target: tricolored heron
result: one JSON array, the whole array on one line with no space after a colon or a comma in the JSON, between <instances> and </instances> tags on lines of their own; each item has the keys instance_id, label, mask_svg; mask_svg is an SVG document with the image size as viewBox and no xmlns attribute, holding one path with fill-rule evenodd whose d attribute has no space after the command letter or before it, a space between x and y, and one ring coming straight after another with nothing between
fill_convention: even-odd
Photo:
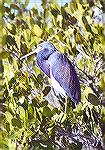
<instances>
[{"instance_id":1,"label":"tricolored heron","mask_svg":"<svg viewBox=\"0 0 105 150\"><path fill-rule=\"evenodd\" d=\"M76 72L74 67L66 56L57 50L51 42L46 42L48 41L44 42L43 42L40 44L38 46L34 51L22 57L21 56L21 60L33 54L36 54L37 62L37 63L39 67L51 80L51 84L55 92L55 93L59 93L60 95L65 97L65 111L66 113L67 101L67 95L71 100L72 98L73 102L77 104L78 103L81 101L81 93L79 80Z\"/></svg>"}]
</instances>

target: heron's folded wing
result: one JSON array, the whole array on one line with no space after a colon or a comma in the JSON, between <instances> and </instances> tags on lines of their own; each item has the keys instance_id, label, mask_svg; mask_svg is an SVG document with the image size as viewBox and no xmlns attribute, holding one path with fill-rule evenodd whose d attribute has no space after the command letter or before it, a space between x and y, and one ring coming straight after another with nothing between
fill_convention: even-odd
<instances>
[{"instance_id":1,"label":"heron's folded wing","mask_svg":"<svg viewBox=\"0 0 105 150\"><path fill-rule=\"evenodd\" d=\"M50 78L50 68L49 64L45 61L44 63L40 63L39 59L38 61L37 59L37 63L41 70Z\"/></svg>"},{"instance_id":2,"label":"heron's folded wing","mask_svg":"<svg viewBox=\"0 0 105 150\"><path fill-rule=\"evenodd\" d=\"M81 94L80 85L76 72L74 68L66 56L62 54L59 54L59 58L55 61L51 68L52 74L55 79L56 80L58 81L60 85L66 92L69 97L74 99L74 102L77 103L81 100Z\"/></svg>"}]
</instances>

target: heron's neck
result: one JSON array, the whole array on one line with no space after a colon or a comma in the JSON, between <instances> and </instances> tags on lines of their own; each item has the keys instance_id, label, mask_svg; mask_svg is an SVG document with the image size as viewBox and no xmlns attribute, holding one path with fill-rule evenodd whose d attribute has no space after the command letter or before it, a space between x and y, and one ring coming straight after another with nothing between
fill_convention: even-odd
<instances>
[{"instance_id":1,"label":"heron's neck","mask_svg":"<svg viewBox=\"0 0 105 150\"><path fill-rule=\"evenodd\" d=\"M54 64L56 60L60 59L59 58L59 54L58 56L59 52L57 51L56 51L54 53L49 56L48 61L48 62L50 66Z\"/></svg>"},{"instance_id":2,"label":"heron's neck","mask_svg":"<svg viewBox=\"0 0 105 150\"><path fill-rule=\"evenodd\" d=\"M38 53L37 56L37 63L41 70L49 77L50 77L50 68L49 59L50 55L47 53L46 53L42 52L44 53ZM52 55L52 54L51 53L51 55Z\"/></svg>"}]
</instances>

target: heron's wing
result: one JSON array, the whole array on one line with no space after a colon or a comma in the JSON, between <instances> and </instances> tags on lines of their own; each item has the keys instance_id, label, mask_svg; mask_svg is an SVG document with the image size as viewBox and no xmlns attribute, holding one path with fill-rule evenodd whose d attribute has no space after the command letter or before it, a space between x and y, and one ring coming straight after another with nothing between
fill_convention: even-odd
<instances>
[{"instance_id":1,"label":"heron's wing","mask_svg":"<svg viewBox=\"0 0 105 150\"><path fill-rule=\"evenodd\" d=\"M37 59L37 63L41 70L50 78L50 68L49 64L45 61L41 62L38 60Z\"/></svg>"},{"instance_id":2,"label":"heron's wing","mask_svg":"<svg viewBox=\"0 0 105 150\"><path fill-rule=\"evenodd\" d=\"M55 61L53 65L52 63L51 70L52 74L55 79L65 91L67 95L71 98L73 98L75 103L78 103L81 99L81 94L80 85L76 72L74 68L68 59L65 55L59 53L59 57L57 57L56 61Z\"/></svg>"}]
</instances>

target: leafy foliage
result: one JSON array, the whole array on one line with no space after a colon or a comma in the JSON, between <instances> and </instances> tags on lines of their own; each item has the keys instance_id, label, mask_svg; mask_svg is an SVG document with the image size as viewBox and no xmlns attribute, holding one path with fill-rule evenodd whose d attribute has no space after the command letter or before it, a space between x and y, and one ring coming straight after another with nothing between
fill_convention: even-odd
<instances>
[{"instance_id":1,"label":"leafy foliage","mask_svg":"<svg viewBox=\"0 0 105 150\"><path fill-rule=\"evenodd\" d=\"M0 149L69 149L73 150L89 148L105 149L105 66L105 24L104 19L102 20L102 14L104 18L105 8L105 4L104 0L98 1L99 0L89 1L91 0L83 1L75 0L72 2L67 3L63 6L61 6L55 1L42 0L41 10L37 7L36 3L31 10L26 9L30 1L26 0L24 4L22 1L13 2L10 0L6 0L1 3L1 17L3 17L2 24L3 30L1 43L3 48L0 52ZM20 57L30 52L41 42L46 40L51 41L56 47L60 51L66 55L74 64L81 82L81 95L82 93L81 103L73 110L69 101L68 103L67 114L64 113L64 107L63 103L59 108L55 103L56 100L54 96L50 98L46 96L53 94L49 83L49 79L43 74L37 66L36 61L32 55L25 61L21 61ZM96 12L100 12L101 14L96 15Z\"/></svg>"}]
</instances>

